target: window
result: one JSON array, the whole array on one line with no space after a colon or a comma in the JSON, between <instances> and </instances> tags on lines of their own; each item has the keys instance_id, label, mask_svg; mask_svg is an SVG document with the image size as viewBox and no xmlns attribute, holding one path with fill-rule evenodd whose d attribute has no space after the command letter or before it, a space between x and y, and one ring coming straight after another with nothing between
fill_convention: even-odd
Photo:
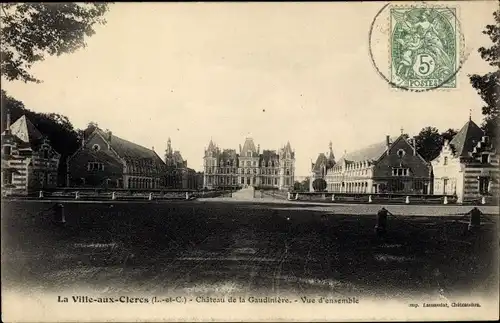
<instances>
[{"instance_id":1,"label":"window","mask_svg":"<svg viewBox=\"0 0 500 323\"><path fill-rule=\"evenodd\" d=\"M405 155L405 151L403 149L399 149L397 152L397 155L401 158Z\"/></svg>"},{"instance_id":2,"label":"window","mask_svg":"<svg viewBox=\"0 0 500 323\"><path fill-rule=\"evenodd\" d=\"M482 194L488 194L489 192L489 178L487 177L480 177L479 180L479 193Z\"/></svg>"},{"instance_id":3,"label":"window","mask_svg":"<svg viewBox=\"0 0 500 323\"><path fill-rule=\"evenodd\" d=\"M3 149L3 154L6 156L11 154L12 150L11 148L13 147L10 146L4 146Z\"/></svg>"},{"instance_id":4,"label":"window","mask_svg":"<svg viewBox=\"0 0 500 323\"><path fill-rule=\"evenodd\" d=\"M49 153L48 149L44 149L43 152L43 157L44 159L48 159L49 157Z\"/></svg>"},{"instance_id":5,"label":"window","mask_svg":"<svg viewBox=\"0 0 500 323\"><path fill-rule=\"evenodd\" d=\"M7 171L4 173L3 184L12 184L13 174L11 171Z\"/></svg>"},{"instance_id":6,"label":"window","mask_svg":"<svg viewBox=\"0 0 500 323\"><path fill-rule=\"evenodd\" d=\"M444 159L443 164L446 165L448 164L448 157L444 157Z\"/></svg>"},{"instance_id":7,"label":"window","mask_svg":"<svg viewBox=\"0 0 500 323\"><path fill-rule=\"evenodd\" d=\"M409 169L407 168L393 168L392 171L392 176L408 176L409 174Z\"/></svg>"},{"instance_id":8,"label":"window","mask_svg":"<svg viewBox=\"0 0 500 323\"><path fill-rule=\"evenodd\" d=\"M485 164L489 163L489 154L483 154L481 157L481 163Z\"/></svg>"},{"instance_id":9,"label":"window","mask_svg":"<svg viewBox=\"0 0 500 323\"><path fill-rule=\"evenodd\" d=\"M88 165L88 170L91 171L103 171L104 169L104 164L99 162L89 162Z\"/></svg>"},{"instance_id":10,"label":"window","mask_svg":"<svg viewBox=\"0 0 500 323\"><path fill-rule=\"evenodd\" d=\"M251 152L247 152L247 157L251 157Z\"/></svg>"},{"instance_id":11,"label":"window","mask_svg":"<svg viewBox=\"0 0 500 323\"><path fill-rule=\"evenodd\" d=\"M95 151L99 151L100 150L100 146L98 144L94 144L92 147L93 150Z\"/></svg>"},{"instance_id":12,"label":"window","mask_svg":"<svg viewBox=\"0 0 500 323\"><path fill-rule=\"evenodd\" d=\"M244 177L241 177L241 184L244 184L245 182L245 181Z\"/></svg>"}]
</instances>

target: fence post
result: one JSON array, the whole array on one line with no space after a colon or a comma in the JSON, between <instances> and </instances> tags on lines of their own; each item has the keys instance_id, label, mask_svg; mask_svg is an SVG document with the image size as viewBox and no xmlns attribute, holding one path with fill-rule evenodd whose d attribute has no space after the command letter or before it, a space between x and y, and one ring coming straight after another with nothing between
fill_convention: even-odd
<instances>
[{"instance_id":1,"label":"fence post","mask_svg":"<svg viewBox=\"0 0 500 323\"><path fill-rule=\"evenodd\" d=\"M406 204L410 204L410 201L409 196L406 196L405 202Z\"/></svg>"},{"instance_id":2,"label":"fence post","mask_svg":"<svg viewBox=\"0 0 500 323\"><path fill-rule=\"evenodd\" d=\"M296 193L295 201L296 200L300 199L299 198L299 193Z\"/></svg>"},{"instance_id":3,"label":"fence post","mask_svg":"<svg viewBox=\"0 0 500 323\"><path fill-rule=\"evenodd\" d=\"M111 199L113 200L117 199L116 198L115 192L112 192L112 196Z\"/></svg>"},{"instance_id":4,"label":"fence post","mask_svg":"<svg viewBox=\"0 0 500 323\"><path fill-rule=\"evenodd\" d=\"M188 200L189 200L189 194L186 190L185 199Z\"/></svg>"},{"instance_id":5,"label":"fence post","mask_svg":"<svg viewBox=\"0 0 500 323\"><path fill-rule=\"evenodd\" d=\"M75 193L75 199L79 199L79 193L77 190Z\"/></svg>"},{"instance_id":6,"label":"fence post","mask_svg":"<svg viewBox=\"0 0 500 323\"><path fill-rule=\"evenodd\" d=\"M66 222L64 210L64 205L60 203L59 203L55 205L55 222L58 224L62 224L63 226Z\"/></svg>"},{"instance_id":7,"label":"fence post","mask_svg":"<svg viewBox=\"0 0 500 323\"><path fill-rule=\"evenodd\" d=\"M372 203L372 198L370 194L368 198L368 203Z\"/></svg>"},{"instance_id":8,"label":"fence post","mask_svg":"<svg viewBox=\"0 0 500 323\"><path fill-rule=\"evenodd\" d=\"M375 228L375 233L380 236L380 235L384 235L386 233L387 225L387 221L388 211L383 207L378 211L377 216L377 222Z\"/></svg>"},{"instance_id":9,"label":"fence post","mask_svg":"<svg viewBox=\"0 0 500 323\"><path fill-rule=\"evenodd\" d=\"M332 196L331 201L334 202L335 202L335 194L332 194Z\"/></svg>"},{"instance_id":10,"label":"fence post","mask_svg":"<svg viewBox=\"0 0 500 323\"><path fill-rule=\"evenodd\" d=\"M482 204L484 204L482 205L486 204L486 201L485 196L482 196L481 203Z\"/></svg>"},{"instance_id":11,"label":"fence post","mask_svg":"<svg viewBox=\"0 0 500 323\"><path fill-rule=\"evenodd\" d=\"M446 195L444 198L443 204L446 204L444 205L448 204L448 200Z\"/></svg>"},{"instance_id":12,"label":"fence post","mask_svg":"<svg viewBox=\"0 0 500 323\"><path fill-rule=\"evenodd\" d=\"M468 230L471 231L472 231L480 227L481 223L481 216L482 212L476 207L475 207L469 212L470 214L470 221L468 226Z\"/></svg>"},{"instance_id":13,"label":"fence post","mask_svg":"<svg viewBox=\"0 0 500 323\"><path fill-rule=\"evenodd\" d=\"M152 193L149 193L149 199L150 201L153 200L153 196Z\"/></svg>"},{"instance_id":14,"label":"fence post","mask_svg":"<svg viewBox=\"0 0 500 323\"><path fill-rule=\"evenodd\" d=\"M41 189L39 192L39 198L43 198L44 197L43 192Z\"/></svg>"}]
</instances>

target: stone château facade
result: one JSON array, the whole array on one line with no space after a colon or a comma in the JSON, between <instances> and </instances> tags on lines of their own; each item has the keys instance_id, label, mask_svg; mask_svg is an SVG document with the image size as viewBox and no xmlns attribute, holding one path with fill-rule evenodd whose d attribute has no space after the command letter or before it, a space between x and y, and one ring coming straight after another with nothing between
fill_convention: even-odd
<instances>
[{"instance_id":1,"label":"stone ch\u00e2teau facade","mask_svg":"<svg viewBox=\"0 0 500 323\"><path fill-rule=\"evenodd\" d=\"M46 188L53 188L57 186L57 175L60 159L60 154L54 150L46 136L42 135L26 116L22 116L14 123L10 125L10 114L7 112L6 129L1 135L2 153L2 190L3 194L19 194L23 195Z\"/></svg>"},{"instance_id":2,"label":"stone ch\u00e2teau facade","mask_svg":"<svg viewBox=\"0 0 500 323\"><path fill-rule=\"evenodd\" d=\"M278 150L261 150L259 145L256 147L252 138L247 138L242 146L240 145L238 154L234 149L221 149L210 140L209 144L204 153L204 187L208 188L227 187L243 187L250 186L264 188L288 189L292 187L294 183L295 161L295 152L293 151L289 142L282 148Z\"/></svg>"},{"instance_id":3,"label":"stone ch\u00e2teau facade","mask_svg":"<svg viewBox=\"0 0 500 323\"><path fill-rule=\"evenodd\" d=\"M335 163L332 152L328 158L321 153L316 164L312 164L311 183L317 178L325 178L328 192L349 193L395 193L418 194L430 194L432 189L431 184L431 165L422 158L416 150L414 140L402 134L398 138L391 138L386 135L386 140L346 154Z\"/></svg>"},{"instance_id":4,"label":"stone ch\u00e2teau facade","mask_svg":"<svg viewBox=\"0 0 500 323\"><path fill-rule=\"evenodd\" d=\"M491 139L487 137L479 126L470 119L453 138L450 142L446 141L439 156L432 161L434 181L434 194L440 195L444 194L449 195L456 195L458 203L472 201L476 201L484 197L488 199L498 198L499 190L499 158L497 150L493 145Z\"/></svg>"}]
</instances>

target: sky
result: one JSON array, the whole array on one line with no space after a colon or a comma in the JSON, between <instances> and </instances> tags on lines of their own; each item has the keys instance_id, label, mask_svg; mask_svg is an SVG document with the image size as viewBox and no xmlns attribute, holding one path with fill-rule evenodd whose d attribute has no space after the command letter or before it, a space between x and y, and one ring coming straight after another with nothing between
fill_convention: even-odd
<instances>
[{"instance_id":1,"label":"sky","mask_svg":"<svg viewBox=\"0 0 500 323\"><path fill-rule=\"evenodd\" d=\"M434 126L443 131L449 128L460 128L470 116L478 124L482 122L481 109L483 103L469 83L467 74L490 72L490 68L480 57L476 50L491 43L482 32L485 25L493 22L492 14L498 5L495 1L445 2L459 7L459 26L465 40L464 53L469 54L458 75L458 88L417 93L393 89L377 72L369 56L369 30L376 14L384 6L383 2L319 3L114 3L106 15L107 25L96 27L96 34L87 39L87 47L70 54L47 58L33 67L31 72L44 83L3 82L2 86L8 94L23 102L27 108L37 112L53 112L66 115L76 128L84 128L91 121L123 138L155 150L163 158L169 136L174 150L179 150L191 168L202 170L204 150L211 139L222 148L238 149L249 136L264 149L279 149L289 141L296 154L296 175L309 175L311 162L322 152L327 152L330 140L337 160L345 153L385 139L386 134L399 135L401 130L415 136L424 126ZM387 19L381 15L375 23L373 49L375 63L383 73L387 70Z\"/></svg>"}]
</instances>

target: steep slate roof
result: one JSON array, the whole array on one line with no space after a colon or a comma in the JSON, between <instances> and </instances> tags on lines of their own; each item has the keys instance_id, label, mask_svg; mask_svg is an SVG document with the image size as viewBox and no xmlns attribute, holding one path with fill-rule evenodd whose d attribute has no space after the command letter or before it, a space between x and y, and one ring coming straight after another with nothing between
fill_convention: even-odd
<instances>
[{"instance_id":1,"label":"steep slate roof","mask_svg":"<svg viewBox=\"0 0 500 323\"><path fill-rule=\"evenodd\" d=\"M257 154L257 150L255 146L254 142L252 138L246 138L246 139L241 152L241 156L246 157L249 151L250 152L252 153L252 156L254 156Z\"/></svg>"},{"instance_id":2,"label":"steep slate roof","mask_svg":"<svg viewBox=\"0 0 500 323\"><path fill-rule=\"evenodd\" d=\"M35 126L31 122L24 114L23 116L18 119L9 127L11 134L15 136L25 143L29 143L31 144L37 142L43 138L43 136ZM4 133L5 135L5 130Z\"/></svg>"},{"instance_id":3,"label":"steep slate roof","mask_svg":"<svg viewBox=\"0 0 500 323\"><path fill-rule=\"evenodd\" d=\"M212 139L211 139L208 146L207 150L209 151L212 150L216 150L216 146L213 142Z\"/></svg>"},{"instance_id":4,"label":"steep slate roof","mask_svg":"<svg viewBox=\"0 0 500 323\"><path fill-rule=\"evenodd\" d=\"M320 153L317 158L316 162L313 165L313 171L318 172L321 170L322 165L327 165L328 161L328 160L325 154L324 153Z\"/></svg>"},{"instance_id":5,"label":"steep slate roof","mask_svg":"<svg viewBox=\"0 0 500 323\"><path fill-rule=\"evenodd\" d=\"M184 160L180 152L180 151L175 150L177 151L175 151L173 152L172 157L173 161L177 164L181 164L184 163Z\"/></svg>"},{"instance_id":6,"label":"steep slate roof","mask_svg":"<svg viewBox=\"0 0 500 323\"><path fill-rule=\"evenodd\" d=\"M161 158L157 155L155 151L139 145L111 134L111 141L108 140L108 133L99 128L94 130L101 135L104 139L117 154L128 162L131 162L135 164L139 162L142 163L151 164L160 167L166 166L165 165Z\"/></svg>"},{"instance_id":7,"label":"steep slate roof","mask_svg":"<svg viewBox=\"0 0 500 323\"><path fill-rule=\"evenodd\" d=\"M275 150L263 150L261 155L260 156L260 160L259 162L265 161L267 163L272 160L277 160L279 159L279 155L277 154Z\"/></svg>"},{"instance_id":8,"label":"steep slate roof","mask_svg":"<svg viewBox=\"0 0 500 323\"><path fill-rule=\"evenodd\" d=\"M293 158L295 157L295 154L292 149L289 141L287 141L287 144L281 149L281 153L285 154L285 153L289 152L292 159Z\"/></svg>"},{"instance_id":9,"label":"steep slate roof","mask_svg":"<svg viewBox=\"0 0 500 323\"><path fill-rule=\"evenodd\" d=\"M218 157L220 163L220 160L224 161L235 160L237 161L237 157L236 150L232 149L224 149L220 155Z\"/></svg>"},{"instance_id":10,"label":"steep slate roof","mask_svg":"<svg viewBox=\"0 0 500 323\"><path fill-rule=\"evenodd\" d=\"M465 157L469 155L469 151L471 153L476 143L481 140L481 137L484 136L484 132L470 119L453 138L450 143L454 150L454 155L457 157Z\"/></svg>"},{"instance_id":11,"label":"steep slate roof","mask_svg":"<svg viewBox=\"0 0 500 323\"><path fill-rule=\"evenodd\" d=\"M356 162L376 160L379 159L386 150L386 141L384 141L367 146L364 148L345 154L337 163L342 162L345 160L349 162ZM393 143L400 137L390 137L391 143Z\"/></svg>"}]
</instances>

